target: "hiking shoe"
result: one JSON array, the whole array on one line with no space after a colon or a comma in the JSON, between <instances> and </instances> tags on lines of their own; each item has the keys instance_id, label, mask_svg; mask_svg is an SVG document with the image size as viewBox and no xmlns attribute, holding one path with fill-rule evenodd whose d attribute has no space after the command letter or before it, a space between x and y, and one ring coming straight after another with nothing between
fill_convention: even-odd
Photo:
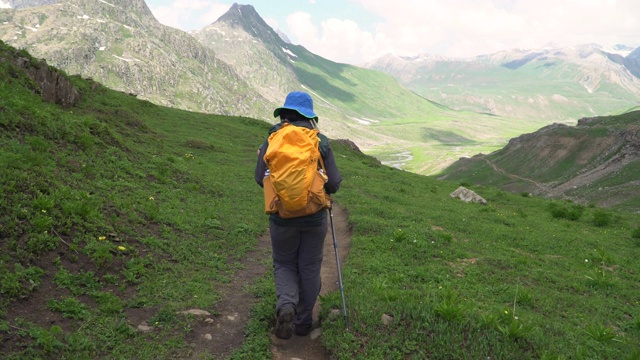
<instances>
[{"instance_id":1,"label":"hiking shoe","mask_svg":"<svg viewBox=\"0 0 640 360\"><path fill-rule=\"evenodd\" d=\"M311 332L312 326L311 324L296 324L295 327L295 334L298 336L306 336Z\"/></svg>"},{"instance_id":2,"label":"hiking shoe","mask_svg":"<svg viewBox=\"0 0 640 360\"><path fill-rule=\"evenodd\" d=\"M282 306L278 311L277 316L277 321L274 333L277 338L281 339L286 340L291 338L293 334L293 322L295 315L295 310L293 306L289 304Z\"/></svg>"}]
</instances>

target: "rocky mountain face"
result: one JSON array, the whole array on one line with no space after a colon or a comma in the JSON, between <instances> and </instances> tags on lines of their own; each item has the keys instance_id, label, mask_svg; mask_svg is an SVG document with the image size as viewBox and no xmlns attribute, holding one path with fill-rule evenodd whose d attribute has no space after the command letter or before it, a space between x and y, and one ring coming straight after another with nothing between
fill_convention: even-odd
<instances>
[{"instance_id":1,"label":"rocky mountain face","mask_svg":"<svg viewBox=\"0 0 640 360\"><path fill-rule=\"evenodd\" d=\"M52 4L47 1L32 1L28 3L38 6L17 10L19 2L11 1L16 9L0 9L0 39L15 47L25 49L35 56L46 59L52 65L70 73L92 78L112 88L130 93L159 104L193 111L250 116L260 118L274 105L256 91L209 47L205 47L187 33L159 24L143 0L113 0L109 1L69 0Z\"/></svg>"},{"instance_id":2,"label":"rocky mountain face","mask_svg":"<svg viewBox=\"0 0 640 360\"><path fill-rule=\"evenodd\" d=\"M525 134L511 140L503 149L487 155L477 155L471 158L461 159L452 165L441 178L456 181L468 181L480 184L499 186L504 189L516 192L527 192L552 198L564 198L584 203L594 203L600 206L613 206L635 211L640 211L640 142L640 110L617 116L586 118L580 119L576 126L557 124L547 126L533 133Z\"/></svg>"},{"instance_id":3,"label":"rocky mountain face","mask_svg":"<svg viewBox=\"0 0 640 360\"><path fill-rule=\"evenodd\" d=\"M631 74L640 79L640 48L638 48L633 51L627 56L622 56L618 54L607 54L610 60L627 68Z\"/></svg>"},{"instance_id":4,"label":"rocky mountain face","mask_svg":"<svg viewBox=\"0 0 640 360\"><path fill-rule=\"evenodd\" d=\"M388 55L366 64L367 68L375 69L392 75L404 85L431 100L459 110L468 110L524 119L545 119L549 121L566 121L588 116L618 113L640 105L640 80L638 62L639 48L631 53L625 48L607 50L597 45L585 45L581 47L534 50L511 50L469 59L450 59L425 55L412 58L404 58Z\"/></svg>"},{"instance_id":5,"label":"rocky mountain face","mask_svg":"<svg viewBox=\"0 0 640 360\"><path fill-rule=\"evenodd\" d=\"M242 5L234 4L229 10L215 22L199 30L191 32L192 36L205 46L212 48L220 59L231 65L240 76L244 79L265 98L275 103L280 103L291 89L299 88L299 82L289 63L288 56L284 51L288 46L275 31L268 26L251 5Z\"/></svg>"}]
</instances>

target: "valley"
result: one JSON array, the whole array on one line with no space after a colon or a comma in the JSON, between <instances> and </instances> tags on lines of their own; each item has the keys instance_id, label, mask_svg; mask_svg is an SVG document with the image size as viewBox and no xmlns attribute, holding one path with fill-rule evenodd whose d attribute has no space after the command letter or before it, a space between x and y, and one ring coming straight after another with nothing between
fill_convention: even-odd
<instances>
[{"instance_id":1,"label":"valley","mask_svg":"<svg viewBox=\"0 0 640 360\"><path fill-rule=\"evenodd\" d=\"M142 0L101 2L72 0L65 2L36 1L18 9L0 9L0 40L26 50L71 74L92 78L110 87L158 104L191 111L252 117L273 123L270 113L291 89L303 89L314 95L321 119L320 127L329 137L354 141L362 151L396 167L423 175L435 175L460 158L499 150L512 138L555 122L573 125L582 116L616 114L638 105L639 78L623 76L624 69L632 69L636 57L631 52L610 54L596 46L576 50L564 49L533 51L514 50L465 60L436 57L409 59L386 57L364 67L336 63L309 52L304 46L291 44L281 38L250 5L233 5L226 14L207 27L188 33L159 24Z\"/></svg>"}]
</instances>

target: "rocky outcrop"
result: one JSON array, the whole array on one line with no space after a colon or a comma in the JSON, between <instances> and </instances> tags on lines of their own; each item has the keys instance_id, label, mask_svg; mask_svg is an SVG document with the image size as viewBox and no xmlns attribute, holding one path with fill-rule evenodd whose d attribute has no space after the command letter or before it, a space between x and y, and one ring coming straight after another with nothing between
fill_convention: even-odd
<instances>
[{"instance_id":1,"label":"rocky outcrop","mask_svg":"<svg viewBox=\"0 0 640 360\"><path fill-rule=\"evenodd\" d=\"M362 152L358 146L352 141L348 139L337 139L336 141L339 143L343 144L350 148L350 149L362 154Z\"/></svg>"},{"instance_id":2,"label":"rocky outcrop","mask_svg":"<svg viewBox=\"0 0 640 360\"><path fill-rule=\"evenodd\" d=\"M12 61L13 64L24 71L30 79L36 83L42 96L45 101L57 104L66 107L73 107L79 102L81 95L68 78L56 69L51 67L43 59L36 63L31 59L20 57L15 57Z\"/></svg>"}]
</instances>

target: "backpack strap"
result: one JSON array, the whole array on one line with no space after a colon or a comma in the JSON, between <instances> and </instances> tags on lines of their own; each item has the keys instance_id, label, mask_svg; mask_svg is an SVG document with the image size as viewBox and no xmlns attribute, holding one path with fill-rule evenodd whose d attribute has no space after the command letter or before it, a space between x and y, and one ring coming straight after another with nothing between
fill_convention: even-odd
<instances>
[{"instance_id":1,"label":"backpack strap","mask_svg":"<svg viewBox=\"0 0 640 360\"><path fill-rule=\"evenodd\" d=\"M321 170L325 173L323 174L327 175L326 170L323 159L322 154L320 151L320 149L318 149L319 155L320 153L319 160Z\"/></svg>"}]
</instances>

